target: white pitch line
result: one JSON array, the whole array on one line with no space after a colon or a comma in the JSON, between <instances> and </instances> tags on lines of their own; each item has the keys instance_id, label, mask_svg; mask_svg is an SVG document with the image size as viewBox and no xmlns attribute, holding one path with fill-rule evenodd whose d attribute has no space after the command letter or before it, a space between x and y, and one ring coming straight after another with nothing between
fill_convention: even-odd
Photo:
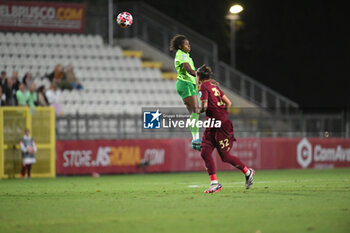
<instances>
[{"instance_id":1,"label":"white pitch line","mask_svg":"<svg viewBox=\"0 0 350 233\"><path fill-rule=\"evenodd\" d=\"M340 182L349 182L349 179L341 179L343 180L335 179L320 179L316 180L287 180L269 181L255 181L253 182L257 184L280 183L285 183L298 184L302 185L304 183L315 182L320 181L324 181L335 182L333 181ZM191 184L185 183L180 183L186 185L190 188L206 187L209 184L203 184L195 183ZM245 183L243 182L229 182L227 183L225 182L221 183L227 187L237 187L234 185L243 184ZM325 185L320 185L314 184L313 187L318 187L323 186ZM294 185L296 187L300 185Z\"/></svg>"}]
</instances>

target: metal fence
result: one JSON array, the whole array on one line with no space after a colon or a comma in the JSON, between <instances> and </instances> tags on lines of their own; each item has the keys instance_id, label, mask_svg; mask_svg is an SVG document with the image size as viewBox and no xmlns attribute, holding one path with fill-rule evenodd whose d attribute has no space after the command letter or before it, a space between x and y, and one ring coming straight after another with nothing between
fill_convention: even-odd
<instances>
[{"instance_id":1,"label":"metal fence","mask_svg":"<svg viewBox=\"0 0 350 233\"><path fill-rule=\"evenodd\" d=\"M35 154L37 162L32 171L32 177L55 177L55 145L56 141L55 134L55 113L53 107L38 107L34 109L31 109L27 107L14 107L0 107L0 178L7 178L20 177L21 159L21 152L19 144L20 139L23 137L25 128L29 129L37 147L38 150Z\"/></svg>"},{"instance_id":2,"label":"metal fence","mask_svg":"<svg viewBox=\"0 0 350 233\"><path fill-rule=\"evenodd\" d=\"M271 114L267 111L255 108L249 109L238 109L230 109L229 119L233 122L235 134L237 138L252 137L323 137L327 134L331 137L348 137L349 133L346 132L345 122L345 118L342 113L328 114L309 114L305 115L300 112L292 115L278 114ZM190 130L180 132L173 129L149 132L143 129L143 123L142 114L132 115L125 114L113 115L84 115L78 114L57 117L56 129L57 139L65 140L82 139L111 139L164 138L174 138L191 137Z\"/></svg>"},{"instance_id":3,"label":"metal fence","mask_svg":"<svg viewBox=\"0 0 350 233\"><path fill-rule=\"evenodd\" d=\"M271 111L276 110L283 114L289 114L290 112L294 113L298 111L298 104L279 94L275 91L268 87L263 85L252 78L242 73L226 64L222 62L219 62L218 76L220 81L224 83L226 87L227 87L254 103L258 106L265 108L267 108Z\"/></svg>"}]
</instances>

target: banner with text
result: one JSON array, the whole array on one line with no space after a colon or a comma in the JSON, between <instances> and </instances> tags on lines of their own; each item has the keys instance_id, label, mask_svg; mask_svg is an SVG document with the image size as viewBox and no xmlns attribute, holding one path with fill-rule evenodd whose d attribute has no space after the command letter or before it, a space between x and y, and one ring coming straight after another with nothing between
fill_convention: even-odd
<instances>
[{"instance_id":1,"label":"banner with text","mask_svg":"<svg viewBox=\"0 0 350 233\"><path fill-rule=\"evenodd\" d=\"M63 3L41 2L28 2L6 1L0 1L0 30L21 31L34 31L57 32L75 32L80 33L84 32L85 24L85 18L86 8L85 4Z\"/></svg>"},{"instance_id":2,"label":"banner with text","mask_svg":"<svg viewBox=\"0 0 350 233\"><path fill-rule=\"evenodd\" d=\"M160 172L199 171L205 171L205 166L199 152L191 149L191 141L188 139L141 139L139 140L99 140L57 141L56 147L57 149L57 174L66 175L100 173L127 173ZM242 138L237 141L230 153L240 158L248 167L252 167L256 169L277 169L300 168L319 168L350 167L350 140L342 139L296 139L279 138L275 139L269 138ZM216 150L212 155L215 161L218 170L237 170L229 164L222 162Z\"/></svg>"}]
</instances>

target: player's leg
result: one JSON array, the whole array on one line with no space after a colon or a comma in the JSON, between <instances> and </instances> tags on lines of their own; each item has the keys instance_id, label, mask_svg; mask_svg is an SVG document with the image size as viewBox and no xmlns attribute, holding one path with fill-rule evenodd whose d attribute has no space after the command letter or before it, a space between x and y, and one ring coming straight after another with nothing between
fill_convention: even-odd
<instances>
[{"instance_id":1,"label":"player's leg","mask_svg":"<svg viewBox=\"0 0 350 233\"><path fill-rule=\"evenodd\" d=\"M255 172L252 168L248 168L237 156L232 156L234 155L229 154L229 152L221 150L218 150L220 156L223 162L229 163L233 166L240 170L245 176L246 179L245 186L248 190L253 183L253 178L255 174Z\"/></svg>"},{"instance_id":2,"label":"player's leg","mask_svg":"<svg viewBox=\"0 0 350 233\"><path fill-rule=\"evenodd\" d=\"M205 163L210 180L211 186L204 192L207 193L214 193L221 190L222 189L222 185L218 183L218 180L216 174L216 168L214 160L212 156L212 151L213 153L214 146L211 141L210 136L211 138L210 131L211 130L206 130L203 135L203 141L201 145L201 156L203 159Z\"/></svg>"},{"instance_id":3,"label":"player's leg","mask_svg":"<svg viewBox=\"0 0 350 233\"><path fill-rule=\"evenodd\" d=\"M21 177L24 178L25 177L26 165L27 164L22 164L21 173Z\"/></svg>"},{"instance_id":4,"label":"player's leg","mask_svg":"<svg viewBox=\"0 0 350 233\"><path fill-rule=\"evenodd\" d=\"M189 127L192 135L192 148L197 149L195 150L200 150L200 147L201 141L199 137L199 130L197 126L197 122L199 118L199 112L198 93L195 85L191 83L179 80L178 80L176 84L176 89L181 98L182 98L185 105L190 115L190 117L191 123L194 119L194 125Z\"/></svg>"},{"instance_id":5,"label":"player's leg","mask_svg":"<svg viewBox=\"0 0 350 233\"><path fill-rule=\"evenodd\" d=\"M194 125L190 125L190 129L192 136L192 147L197 150L200 150L200 147L201 141L199 137L199 130L197 126L197 122L199 119L199 107L197 97L196 95L192 95L194 96L189 96L183 99L184 102L190 114L190 121L193 122L194 120Z\"/></svg>"},{"instance_id":6,"label":"player's leg","mask_svg":"<svg viewBox=\"0 0 350 233\"><path fill-rule=\"evenodd\" d=\"M235 139L233 135L233 129L232 122L228 121L223 124L224 128L216 130L215 139L216 143L216 147L221 158L223 162L229 163L233 166L240 170L245 176L246 179L245 186L248 190L253 183L253 178L255 174L255 172L252 168L248 168L237 156L234 156L229 153L233 146Z\"/></svg>"},{"instance_id":7,"label":"player's leg","mask_svg":"<svg viewBox=\"0 0 350 233\"><path fill-rule=\"evenodd\" d=\"M31 169L32 165L30 164L28 164L27 167L27 177L30 178L31 176Z\"/></svg>"}]
</instances>

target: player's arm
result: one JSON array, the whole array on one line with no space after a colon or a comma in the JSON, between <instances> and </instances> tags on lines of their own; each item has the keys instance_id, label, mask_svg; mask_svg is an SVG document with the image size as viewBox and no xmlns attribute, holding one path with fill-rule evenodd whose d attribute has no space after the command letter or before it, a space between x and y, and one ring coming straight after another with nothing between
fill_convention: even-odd
<instances>
[{"instance_id":1,"label":"player's arm","mask_svg":"<svg viewBox=\"0 0 350 233\"><path fill-rule=\"evenodd\" d=\"M34 141L33 142L33 148L34 152L37 152L37 147Z\"/></svg>"},{"instance_id":2,"label":"player's arm","mask_svg":"<svg viewBox=\"0 0 350 233\"><path fill-rule=\"evenodd\" d=\"M196 76L196 71L192 69L189 63L182 63L182 65L188 73L192 75L192 76Z\"/></svg>"},{"instance_id":3,"label":"player's arm","mask_svg":"<svg viewBox=\"0 0 350 233\"><path fill-rule=\"evenodd\" d=\"M201 106L200 107L200 113L206 112L207 108L208 108L208 104L209 94L207 89L202 85L200 85L200 92L199 90L200 102Z\"/></svg>"},{"instance_id":4,"label":"player's arm","mask_svg":"<svg viewBox=\"0 0 350 233\"><path fill-rule=\"evenodd\" d=\"M208 100L203 99L202 101L201 99L201 104L200 113L206 112L208 105Z\"/></svg>"},{"instance_id":5,"label":"player's arm","mask_svg":"<svg viewBox=\"0 0 350 233\"><path fill-rule=\"evenodd\" d=\"M226 108L226 110L228 110L232 104L232 103L225 94L222 98L222 100L225 104Z\"/></svg>"},{"instance_id":6,"label":"player's arm","mask_svg":"<svg viewBox=\"0 0 350 233\"><path fill-rule=\"evenodd\" d=\"M22 152L27 152L27 150L25 146L21 140L20 145L20 147Z\"/></svg>"}]
</instances>

